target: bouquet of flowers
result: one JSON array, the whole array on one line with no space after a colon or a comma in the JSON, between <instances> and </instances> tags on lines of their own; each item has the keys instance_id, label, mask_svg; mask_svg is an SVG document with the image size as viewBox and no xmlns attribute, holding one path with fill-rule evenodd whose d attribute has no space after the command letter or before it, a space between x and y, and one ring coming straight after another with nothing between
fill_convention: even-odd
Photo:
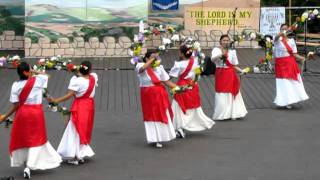
<instances>
[{"instance_id":1,"label":"bouquet of flowers","mask_svg":"<svg viewBox=\"0 0 320 180\"><path fill-rule=\"evenodd\" d=\"M58 112L62 113L63 116L69 115L72 113L65 107L63 107L56 103L53 103L49 102L48 104L48 108L53 112ZM50 96L47 89L44 89L43 92L43 97L45 98L49 98Z\"/></svg>"},{"instance_id":2,"label":"bouquet of flowers","mask_svg":"<svg viewBox=\"0 0 320 180\"><path fill-rule=\"evenodd\" d=\"M9 55L7 58L7 62L8 64L12 64L12 67L17 68L21 61L21 60L20 56L16 55L15 55L11 57Z\"/></svg>"},{"instance_id":3,"label":"bouquet of flowers","mask_svg":"<svg viewBox=\"0 0 320 180\"><path fill-rule=\"evenodd\" d=\"M192 86L188 85L184 85L186 86L177 86L173 88L170 90L170 94L173 95L185 92L187 90L193 89L192 88Z\"/></svg>"}]
</instances>

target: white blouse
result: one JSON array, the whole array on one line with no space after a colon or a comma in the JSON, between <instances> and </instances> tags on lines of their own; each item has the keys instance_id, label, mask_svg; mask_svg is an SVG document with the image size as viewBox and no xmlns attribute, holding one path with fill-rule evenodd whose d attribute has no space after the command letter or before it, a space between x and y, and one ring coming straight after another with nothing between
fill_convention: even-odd
<instances>
[{"instance_id":1,"label":"white blouse","mask_svg":"<svg viewBox=\"0 0 320 180\"><path fill-rule=\"evenodd\" d=\"M289 56L289 54L286 48L283 43L279 38L277 41L274 41L274 57L276 58L285 57ZM292 48L293 52L293 53L297 53L297 47L294 39L293 38L289 38L287 42L288 42L288 45Z\"/></svg>"},{"instance_id":2,"label":"white blouse","mask_svg":"<svg viewBox=\"0 0 320 180\"><path fill-rule=\"evenodd\" d=\"M36 77L35 83L29 95L26 100L25 104L42 104L43 93L43 89L46 88L47 88L48 80L48 76L46 75L38 75L34 76ZM15 103L19 102L19 96L27 81L28 80L19 80L21 81L14 82L11 89L10 100L11 103Z\"/></svg>"},{"instance_id":3,"label":"white blouse","mask_svg":"<svg viewBox=\"0 0 320 180\"><path fill-rule=\"evenodd\" d=\"M228 66L224 63L223 62L222 58L221 60L222 55L222 51L221 49L216 47L216 48L213 49L211 55L212 53L211 58L213 62L214 60L218 59L218 61L216 61L216 67L222 68L226 68ZM228 58L231 64L236 65L238 65L239 64L236 52L236 50L228 50Z\"/></svg>"},{"instance_id":4,"label":"white blouse","mask_svg":"<svg viewBox=\"0 0 320 180\"><path fill-rule=\"evenodd\" d=\"M68 88L70 90L75 91L76 95L76 97L80 97L85 94L89 86L89 79L82 77L73 76L70 81ZM92 73L89 75L92 75L94 77L95 81L95 86L90 96L90 97L94 97L95 93L95 87L99 86L98 85L98 75L96 73Z\"/></svg>"},{"instance_id":5,"label":"white blouse","mask_svg":"<svg viewBox=\"0 0 320 180\"><path fill-rule=\"evenodd\" d=\"M171 69L169 73L170 76L173 77L177 78L184 72L188 65L189 61L187 60L183 60L179 61L175 61L174 65ZM198 61L195 58L194 61L192 68L185 78L186 79L194 79L195 77L195 69L199 67Z\"/></svg>"},{"instance_id":6,"label":"white blouse","mask_svg":"<svg viewBox=\"0 0 320 180\"><path fill-rule=\"evenodd\" d=\"M146 70L140 73L139 72L140 68L142 68L145 63L138 63L136 66L136 70L140 84L138 85L141 87L147 87L154 86L151 79L147 73L147 71ZM170 78L168 74L165 70L161 64L159 67L154 68L154 72L157 78L161 81L168 81Z\"/></svg>"}]
</instances>

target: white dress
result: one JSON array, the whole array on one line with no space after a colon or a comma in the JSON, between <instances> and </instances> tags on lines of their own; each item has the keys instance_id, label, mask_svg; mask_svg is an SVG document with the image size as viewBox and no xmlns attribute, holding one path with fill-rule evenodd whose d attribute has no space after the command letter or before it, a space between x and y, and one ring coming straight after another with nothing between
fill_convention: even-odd
<instances>
[{"instance_id":1,"label":"white dress","mask_svg":"<svg viewBox=\"0 0 320 180\"><path fill-rule=\"evenodd\" d=\"M55 168L59 166L62 161L59 155L52 146L48 140L44 145L39 146L35 147L18 149L12 152L11 157L11 167L18 167L26 164L26 166L32 170L42 170ZM25 103L26 104L42 104L42 92L44 88L47 88L48 76L44 75L37 75L35 83ZM10 97L10 102L15 103L19 102L19 96L27 81L28 80L21 80L23 81L18 81L13 84Z\"/></svg>"},{"instance_id":2,"label":"white dress","mask_svg":"<svg viewBox=\"0 0 320 180\"><path fill-rule=\"evenodd\" d=\"M59 154L64 158L62 159L74 159L72 158L82 159L86 157L91 157L95 154L89 144L80 144L80 138L78 133L72 120L72 116L71 116L63 135L63 136L57 150ZM68 88L70 90L72 90L76 92L76 97L81 97L87 90L89 86L89 79L85 79L87 78L73 76L70 81ZM91 74L95 79L95 86L98 86L97 81L98 83L98 77L96 73L91 73ZM95 88L94 88L90 96L90 97L94 97L95 93Z\"/></svg>"},{"instance_id":3,"label":"white dress","mask_svg":"<svg viewBox=\"0 0 320 180\"><path fill-rule=\"evenodd\" d=\"M177 100L173 99L172 104L172 108L174 116L173 119L173 123L176 130L180 129L184 129L190 131L202 131L206 129L210 129L215 123L215 122L205 115L201 107L196 108L192 109L187 109L185 115L179 105L176 101ZM184 72L188 65L189 61L183 60L185 61L176 61L174 65L171 69L169 73L170 76L173 77L177 78ZM199 67L198 62L195 60L192 68L188 74L186 75L185 79L194 79L195 77L195 69Z\"/></svg>"},{"instance_id":4,"label":"white dress","mask_svg":"<svg viewBox=\"0 0 320 180\"><path fill-rule=\"evenodd\" d=\"M285 106L309 99L308 95L306 94L302 80L300 73L298 76L298 81L294 80L278 78L276 78L276 96L274 102L277 106ZM274 57L277 58L285 57L289 56L289 55L286 48L283 43L279 40L274 42ZM297 47L295 42L294 39L288 39L288 45L292 48L293 52L293 53L297 53Z\"/></svg>"},{"instance_id":5,"label":"white dress","mask_svg":"<svg viewBox=\"0 0 320 180\"><path fill-rule=\"evenodd\" d=\"M168 109L166 113L167 115L168 121L167 125L161 122L149 121L144 121L147 143L164 142L172 140L176 138L175 130L174 129L170 115ZM151 80L146 71L144 71L141 73L139 73L140 68L145 64L143 63L139 63L136 65L136 69L138 76L139 82L139 86L142 87L147 87L154 86ZM162 65L160 65L160 66L154 69L155 74L160 81L166 81L170 79L169 75L167 73L164 69Z\"/></svg>"},{"instance_id":6,"label":"white dress","mask_svg":"<svg viewBox=\"0 0 320 180\"><path fill-rule=\"evenodd\" d=\"M241 93L240 89L239 92L235 97L230 93L220 93L216 92L215 95L215 105L214 109L213 118L215 120L220 120L233 119L245 117L247 113L247 112ZM216 63L216 67L219 68L226 68L228 67L224 64L222 59L220 59L222 55L222 52L220 48L214 48L212 51L212 55L211 57L213 61L217 59ZM230 63L234 65L238 65L239 64L237 56L235 50L228 50L229 59Z\"/></svg>"}]
</instances>

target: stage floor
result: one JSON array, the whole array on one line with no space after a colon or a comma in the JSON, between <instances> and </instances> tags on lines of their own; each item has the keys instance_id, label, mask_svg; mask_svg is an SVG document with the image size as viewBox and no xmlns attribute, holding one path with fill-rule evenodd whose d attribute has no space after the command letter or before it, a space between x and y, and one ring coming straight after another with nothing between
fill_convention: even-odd
<instances>
[{"instance_id":1,"label":"stage floor","mask_svg":"<svg viewBox=\"0 0 320 180\"><path fill-rule=\"evenodd\" d=\"M187 133L187 139L178 139L166 144L163 149L156 149L146 144L140 104L140 96L136 73L128 62L130 58L97 58L91 59L99 76L99 86L96 91L96 113L95 126L92 143L96 156L84 165L74 166L64 164L59 168L48 171L34 171L31 178L36 179L54 180L66 178L71 179L86 179L161 180L165 179L194 180L200 179L207 180L298 180L302 179L311 180L320 178L319 170L320 142L317 138L319 134L320 124L319 118L320 114L320 60L307 62L307 72L303 75L305 88L310 97L308 101L294 106L292 110L277 109L273 103L275 95L275 80L273 74L249 74L241 77L241 92L249 113L244 120L219 122L210 130L199 133ZM22 179L22 168L10 168L8 149L10 130L1 125L0 130L0 176L14 176L18 179ZM0 113L7 111L10 106L9 101L9 95L13 81L18 79L14 69L0 69ZM46 113L48 137L53 146L57 147L64 129L65 121L59 113L54 113L45 108ZM212 116L214 104L214 76L204 76L200 83L202 106L207 116ZM64 71L47 71L51 76L49 83L49 92L55 97L66 93L71 74ZM259 49L238 49L238 57L242 68L256 63L260 57L263 57L263 51ZM170 68L177 57L177 51L169 51L162 59L166 69ZM63 106L69 106L71 101L67 101ZM84 59L76 59L80 61Z\"/></svg>"}]
</instances>

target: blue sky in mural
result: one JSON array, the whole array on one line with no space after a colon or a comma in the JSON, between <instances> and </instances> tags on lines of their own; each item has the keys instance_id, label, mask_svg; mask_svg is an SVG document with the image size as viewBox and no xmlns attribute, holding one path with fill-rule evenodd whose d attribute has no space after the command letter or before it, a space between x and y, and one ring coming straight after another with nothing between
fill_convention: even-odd
<instances>
[{"instance_id":1,"label":"blue sky in mural","mask_svg":"<svg viewBox=\"0 0 320 180\"><path fill-rule=\"evenodd\" d=\"M93 7L111 8L116 9L123 9L134 6L142 5L146 4L146 1L142 0L87 0L88 6ZM41 4L48 4L57 6L62 7L83 7L85 3L86 5L86 0L76 0L78 1L72 0L49 0L51 1L45 0L26 0L26 4L30 5Z\"/></svg>"}]
</instances>

